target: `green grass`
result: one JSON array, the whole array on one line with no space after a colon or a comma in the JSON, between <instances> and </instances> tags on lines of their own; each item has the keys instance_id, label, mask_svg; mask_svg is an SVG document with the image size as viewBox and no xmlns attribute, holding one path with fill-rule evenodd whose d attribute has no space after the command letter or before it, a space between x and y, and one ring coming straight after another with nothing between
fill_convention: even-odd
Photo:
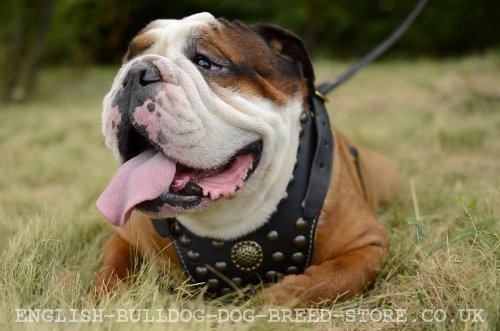
<instances>
[{"instance_id":1,"label":"green grass","mask_svg":"<svg viewBox=\"0 0 500 331\"><path fill-rule=\"evenodd\" d=\"M272 330L346 329L473 330L498 330L500 303L499 268L500 106L500 53L492 52L484 55L444 61L394 61L371 65L352 81L333 93L328 107L335 126L360 143L382 151L398 163L404 174L405 193L400 199L381 213L380 218L390 231L390 253L376 286L363 296L341 303L327 303L322 307L336 313L352 309L406 309L407 323L364 322L360 316L352 323L337 317L326 323L283 323L267 324L264 318L251 323L215 323L211 321L168 324L169 329ZM116 68L95 68L88 70L49 69L43 72L39 80L40 89L32 101L21 104L1 105L0 140L0 330L96 329L103 330L123 328L133 330L166 328L162 323L118 323L113 319L98 323L16 323L16 308L102 309L111 313L117 308L177 308L215 310L239 308L265 312L268 307L247 298L212 302L170 291L169 279L158 278L149 265L142 267L134 278L133 285L99 302L92 301L87 295L100 262L102 245L113 230L99 215L94 206L95 200L116 169L112 154L106 150L100 131L101 100L111 84ZM318 82L335 76L348 64L318 61L316 66ZM484 323L459 322L459 309L483 309ZM443 322L424 322L421 317L425 309L442 310L448 314Z\"/></svg>"}]
</instances>

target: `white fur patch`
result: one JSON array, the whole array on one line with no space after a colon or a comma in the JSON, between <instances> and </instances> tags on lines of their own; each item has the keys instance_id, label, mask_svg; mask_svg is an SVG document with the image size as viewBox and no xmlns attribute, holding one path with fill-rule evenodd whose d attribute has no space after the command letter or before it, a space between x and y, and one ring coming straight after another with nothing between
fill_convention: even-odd
<instances>
[{"instance_id":1,"label":"white fur patch","mask_svg":"<svg viewBox=\"0 0 500 331\"><path fill-rule=\"evenodd\" d=\"M231 199L223 199L203 210L198 212L180 215L177 217L180 222L197 235L227 240L236 238L251 232L261 226L276 209L279 202L284 196L294 168L298 146L300 125L299 117L302 110L302 100L298 97L285 108L278 107L267 100L252 101L240 100L235 96L235 103L249 103L245 108L247 113L236 117L244 122L248 128L260 134L263 139L263 153L258 167L246 183L244 189L237 191L235 196Z\"/></svg>"}]
</instances>

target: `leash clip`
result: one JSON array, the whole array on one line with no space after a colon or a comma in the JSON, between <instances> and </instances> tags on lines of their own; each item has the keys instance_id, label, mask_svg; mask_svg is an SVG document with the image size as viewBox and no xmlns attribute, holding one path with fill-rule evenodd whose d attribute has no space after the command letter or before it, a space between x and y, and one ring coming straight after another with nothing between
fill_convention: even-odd
<instances>
[{"instance_id":1,"label":"leash clip","mask_svg":"<svg viewBox=\"0 0 500 331\"><path fill-rule=\"evenodd\" d=\"M324 94L320 92L317 90L316 89L315 94L316 96L323 100L324 103L328 103L329 101L328 97Z\"/></svg>"}]
</instances>

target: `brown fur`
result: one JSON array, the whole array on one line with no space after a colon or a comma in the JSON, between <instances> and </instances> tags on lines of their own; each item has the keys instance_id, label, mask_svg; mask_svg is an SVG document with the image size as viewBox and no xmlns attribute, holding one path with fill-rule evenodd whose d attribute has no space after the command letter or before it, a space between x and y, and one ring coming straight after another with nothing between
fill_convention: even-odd
<instances>
[{"instance_id":1,"label":"brown fur","mask_svg":"<svg viewBox=\"0 0 500 331\"><path fill-rule=\"evenodd\" d=\"M141 33L134 38L130 44L129 48L123 59L123 63L129 61L135 57L142 53L153 45L155 40L154 39L152 35L144 34L146 33Z\"/></svg>"},{"instance_id":2,"label":"brown fur","mask_svg":"<svg viewBox=\"0 0 500 331\"><path fill-rule=\"evenodd\" d=\"M297 79L298 71L283 76L285 69L289 68L289 61L285 61L276 55L266 42L250 28L245 25L237 23L233 24L226 23L203 31L202 36L197 42L196 51L205 54L211 54L216 63L220 59L230 62L232 67L239 68L236 72L225 75L214 75L207 80L212 84L225 88L229 87L246 96L263 97L273 100L277 104L283 106L287 104L291 95L302 90L304 77ZM243 39L246 47L240 47Z\"/></svg>"}]
</instances>

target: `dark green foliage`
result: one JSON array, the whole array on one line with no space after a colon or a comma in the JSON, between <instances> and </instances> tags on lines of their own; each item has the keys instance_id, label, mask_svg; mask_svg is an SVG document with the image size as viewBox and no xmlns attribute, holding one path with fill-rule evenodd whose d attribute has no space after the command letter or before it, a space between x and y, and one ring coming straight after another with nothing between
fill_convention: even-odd
<instances>
[{"instance_id":1,"label":"dark green foliage","mask_svg":"<svg viewBox=\"0 0 500 331\"><path fill-rule=\"evenodd\" d=\"M0 12L0 71L2 78L0 82L5 95L27 94L36 71L43 58L45 64L60 64L119 63L127 45L136 33L149 22L158 18L180 18L201 11L209 11L215 15L251 23L262 21L278 24L296 32L305 42L313 55L344 57L358 57L368 51L393 31L413 8L417 1L378 0L374 1L330 0L255 0L251 1L231 0L151 0L133 1L111 0L3 0ZM391 51L391 55L422 56L447 56L479 51L500 45L500 25L496 22L500 14L500 2L496 0L431 0L422 15Z\"/></svg>"},{"instance_id":2,"label":"dark green foliage","mask_svg":"<svg viewBox=\"0 0 500 331\"><path fill-rule=\"evenodd\" d=\"M58 2L54 23L50 34L48 59L66 61L115 62L120 58L133 35L151 20L159 18L179 18L201 11L210 11L216 16L223 16L230 19L238 19L249 23L265 21L284 26L301 36L314 54L322 54L330 56L357 56L367 51L390 33L412 9L416 1L379 0L375 1L323 0L261 0L251 1L229 0L222 1L204 0L181 0L173 2L164 0L125 1L115 0L75 0ZM451 55L483 49L500 44L500 25L495 22L500 15L500 3L495 0L478 0L473 2L466 0L431 0L422 15L392 51L396 54L435 55Z\"/></svg>"}]
</instances>

